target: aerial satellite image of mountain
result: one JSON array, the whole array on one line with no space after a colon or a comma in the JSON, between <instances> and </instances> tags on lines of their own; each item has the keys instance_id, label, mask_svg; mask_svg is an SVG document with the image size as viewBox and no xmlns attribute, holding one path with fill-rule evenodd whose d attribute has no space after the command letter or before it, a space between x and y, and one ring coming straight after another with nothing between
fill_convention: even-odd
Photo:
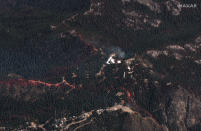
<instances>
[{"instance_id":1,"label":"aerial satellite image of mountain","mask_svg":"<svg viewBox=\"0 0 201 131\"><path fill-rule=\"evenodd\" d=\"M96 131L201 131L201 0L0 0L0 131Z\"/></svg>"}]
</instances>

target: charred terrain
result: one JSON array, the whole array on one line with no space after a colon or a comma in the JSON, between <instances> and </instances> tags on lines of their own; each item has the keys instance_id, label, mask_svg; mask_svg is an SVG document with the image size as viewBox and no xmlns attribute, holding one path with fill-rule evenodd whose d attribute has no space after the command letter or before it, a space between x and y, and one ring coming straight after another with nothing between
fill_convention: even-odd
<instances>
[{"instance_id":1,"label":"charred terrain","mask_svg":"<svg viewBox=\"0 0 201 131\"><path fill-rule=\"evenodd\" d=\"M0 120L0 130L53 130L82 131L195 131L201 130L201 11L201 2L198 0L187 1L183 0L45 0L41 1L37 0L0 0Z\"/></svg>"}]
</instances>

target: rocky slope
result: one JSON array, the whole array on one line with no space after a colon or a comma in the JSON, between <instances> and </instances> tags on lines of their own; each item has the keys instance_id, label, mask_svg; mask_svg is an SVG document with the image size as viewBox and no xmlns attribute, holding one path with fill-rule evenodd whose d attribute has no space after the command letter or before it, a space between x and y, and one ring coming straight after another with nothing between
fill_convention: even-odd
<instances>
[{"instance_id":1,"label":"rocky slope","mask_svg":"<svg viewBox=\"0 0 201 131\"><path fill-rule=\"evenodd\" d=\"M186 41L190 39L199 33L200 21L199 23L200 15L200 4L198 0L188 4L194 6L190 8L182 7L181 6L186 4L186 2L174 0L175 1L170 0L156 1L140 1L136 0L124 1L119 0L117 1L92 0L91 5L89 10L83 13L79 13L73 17L63 22L78 27L79 32L84 32L85 38L91 41L96 40L96 44L99 41L103 42L106 46L111 44L116 45L126 50L137 50L147 48L151 48L156 47L165 43L171 43L175 41ZM89 34L89 30L94 33Z\"/></svg>"},{"instance_id":2,"label":"rocky slope","mask_svg":"<svg viewBox=\"0 0 201 131\"><path fill-rule=\"evenodd\" d=\"M50 25L50 29L54 32L46 36L54 39L42 39L35 41L28 39L28 43L19 48L10 49L8 48L2 49L0 57L5 60L1 62L0 101L1 105L0 124L2 130L91 130L95 131L110 130L141 131L145 130L170 131L196 131L201 129L200 121L201 117L201 90L200 86L201 60L200 56L201 46L200 26L200 5L199 1L193 1L193 7L180 7L185 1L173 0L164 0L160 1L156 0L91 0L89 11L82 11L64 20L56 26Z\"/></svg>"}]
</instances>

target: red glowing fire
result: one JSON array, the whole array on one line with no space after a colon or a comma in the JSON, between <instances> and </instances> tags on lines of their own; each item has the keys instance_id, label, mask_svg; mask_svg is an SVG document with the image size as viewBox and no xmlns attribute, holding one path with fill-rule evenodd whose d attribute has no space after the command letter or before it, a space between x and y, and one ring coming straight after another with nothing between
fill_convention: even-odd
<instances>
[{"instance_id":1,"label":"red glowing fire","mask_svg":"<svg viewBox=\"0 0 201 131\"><path fill-rule=\"evenodd\" d=\"M52 87L56 87L60 88L58 87L63 87L64 85L72 88L76 88L74 87L76 86L72 85L65 80L62 81L62 82L54 84L45 82L38 80L34 80L18 79L12 79L10 80L0 81L0 86L11 87L9 86L15 85L23 87L33 86L35 87L39 86Z\"/></svg>"}]
</instances>

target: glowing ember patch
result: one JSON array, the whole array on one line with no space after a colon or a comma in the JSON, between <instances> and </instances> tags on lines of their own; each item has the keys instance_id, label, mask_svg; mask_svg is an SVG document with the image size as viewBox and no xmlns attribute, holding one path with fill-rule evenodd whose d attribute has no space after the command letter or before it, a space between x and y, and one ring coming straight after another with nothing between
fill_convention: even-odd
<instances>
[{"instance_id":1,"label":"glowing ember patch","mask_svg":"<svg viewBox=\"0 0 201 131\"><path fill-rule=\"evenodd\" d=\"M131 93L129 91L128 94L127 94L129 98L131 97Z\"/></svg>"}]
</instances>

